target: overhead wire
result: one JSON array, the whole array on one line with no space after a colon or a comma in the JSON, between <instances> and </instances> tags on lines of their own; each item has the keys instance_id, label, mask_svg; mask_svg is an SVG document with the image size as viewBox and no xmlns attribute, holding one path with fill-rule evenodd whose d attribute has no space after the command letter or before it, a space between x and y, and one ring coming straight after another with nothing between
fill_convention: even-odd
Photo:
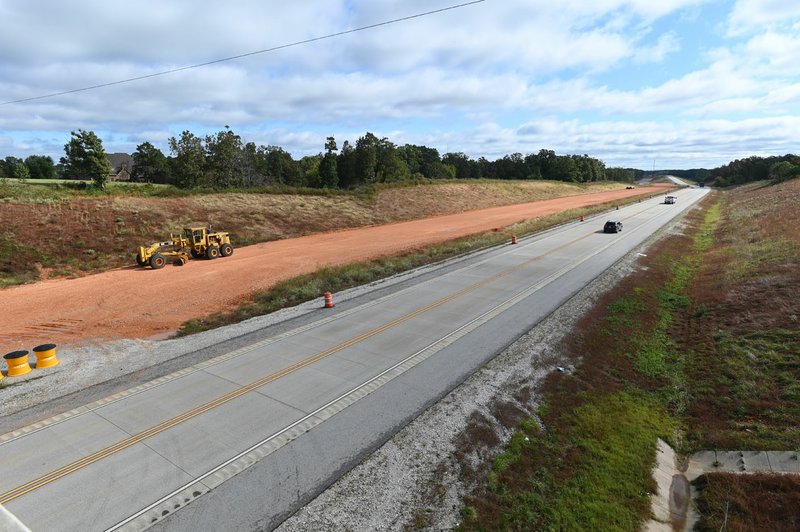
<instances>
[{"instance_id":1,"label":"overhead wire","mask_svg":"<svg viewBox=\"0 0 800 532\"><path fill-rule=\"evenodd\" d=\"M0 105L1 106L39 100L112 86L119 85L189 70L271 52L338 37L345 35L376 28L461 8L471 5L484 2L486 0L475 0L445 7L377 23L342 31L263 49L200 63L124 79L68 90L3 102Z\"/></svg>"}]
</instances>

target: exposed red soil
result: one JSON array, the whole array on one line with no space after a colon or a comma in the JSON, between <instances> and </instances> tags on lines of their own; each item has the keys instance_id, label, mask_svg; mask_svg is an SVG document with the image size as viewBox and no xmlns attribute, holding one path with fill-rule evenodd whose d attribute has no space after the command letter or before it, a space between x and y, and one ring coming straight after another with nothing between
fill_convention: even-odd
<instances>
[{"instance_id":1,"label":"exposed red soil","mask_svg":"<svg viewBox=\"0 0 800 532\"><path fill-rule=\"evenodd\" d=\"M210 261L191 261L183 267L167 267L161 270L131 266L75 279L46 281L0 290L0 306L3 310L0 350L29 349L37 343L66 343L160 336L175 331L187 320L230 309L251 296L254 291L266 289L279 281L324 267L364 261L400 253L464 236L507 226L527 219L642 194L642 188L573 196L525 204L491 208L413 221L320 234L253 245L237 249L231 257ZM649 188L647 194L661 193L663 188Z\"/></svg>"}]
</instances>

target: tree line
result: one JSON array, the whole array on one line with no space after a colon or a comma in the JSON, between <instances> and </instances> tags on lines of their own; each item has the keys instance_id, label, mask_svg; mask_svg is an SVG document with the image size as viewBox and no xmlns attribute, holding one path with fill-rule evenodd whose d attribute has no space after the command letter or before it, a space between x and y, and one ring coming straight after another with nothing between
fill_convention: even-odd
<instances>
[{"instance_id":1,"label":"tree line","mask_svg":"<svg viewBox=\"0 0 800 532\"><path fill-rule=\"evenodd\" d=\"M437 149L422 145L406 144L401 146L368 132L353 143L346 140L339 146L334 137L328 137L320 153L296 159L281 147L247 142L226 126L224 130L201 137L187 130L168 140L169 156L149 142L140 143L132 155L131 181L170 184L182 188L212 188L217 189L274 186L351 189L366 185L424 179L540 179L579 182L589 182L609 179L633 182L641 173L638 169L606 168L602 160L586 155L558 155L551 149L529 154L514 153L492 161L482 157L474 159L460 152L441 155ZM48 156L32 155L24 160L13 157L0 161L0 177L27 179L61 178L91 180L100 188L104 187L111 171L101 139L92 131L77 130L65 146L65 154L57 164Z\"/></svg>"},{"instance_id":2,"label":"tree line","mask_svg":"<svg viewBox=\"0 0 800 532\"><path fill-rule=\"evenodd\" d=\"M711 177L715 186L726 186L742 184L753 181L770 180L775 183L780 182L800 176L800 156L789 154L786 155L765 157L753 156L742 159L738 159L711 171Z\"/></svg>"}]
</instances>

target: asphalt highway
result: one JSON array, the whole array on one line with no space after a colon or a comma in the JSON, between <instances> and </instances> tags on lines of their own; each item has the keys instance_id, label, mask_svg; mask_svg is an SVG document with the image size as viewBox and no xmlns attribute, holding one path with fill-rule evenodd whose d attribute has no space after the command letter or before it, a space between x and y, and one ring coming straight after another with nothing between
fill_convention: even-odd
<instances>
[{"instance_id":1,"label":"asphalt highway","mask_svg":"<svg viewBox=\"0 0 800 532\"><path fill-rule=\"evenodd\" d=\"M665 205L659 196L583 222L574 222L487 252L398 289L346 307L321 310L318 319L215 358L40 423L0 437L0 503L33 530L139 530L151 526L166 530L271 529L403 426L665 224L703 197L708 190L687 188L671 193L679 198L675 205ZM624 224L621 234L602 233L606 219L618 219Z\"/></svg>"}]
</instances>

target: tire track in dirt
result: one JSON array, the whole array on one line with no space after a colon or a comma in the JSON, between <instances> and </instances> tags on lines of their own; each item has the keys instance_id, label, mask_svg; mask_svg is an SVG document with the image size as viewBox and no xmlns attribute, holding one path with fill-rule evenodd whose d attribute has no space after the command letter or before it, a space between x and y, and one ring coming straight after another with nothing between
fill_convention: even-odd
<instances>
[{"instance_id":1,"label":"tire track in dirt","mask_svg":"<svg viewBox=\"0 0 800 532\"><path fill-rule=\"evenodd\" d=\"M364 261L400 253L476 233L508 226L520 221L563 211L643 194L650 195L662 192L662 186L646 189L621 190L565 197L524 204L492 208L399 223L340 231L258 244L236 249L231 257L209 261L191 261L183 267L169 267L159 270L132 266L74 279L51 280L0 290L0 305L4 312L0 329L0 350L29 349L37 343L58 343L93 342L127 338L148 338L168 335L188 320L231 308L250 297L254 291L266 289L279 281L325 267Z\"/></svg>"}]
</instances>

